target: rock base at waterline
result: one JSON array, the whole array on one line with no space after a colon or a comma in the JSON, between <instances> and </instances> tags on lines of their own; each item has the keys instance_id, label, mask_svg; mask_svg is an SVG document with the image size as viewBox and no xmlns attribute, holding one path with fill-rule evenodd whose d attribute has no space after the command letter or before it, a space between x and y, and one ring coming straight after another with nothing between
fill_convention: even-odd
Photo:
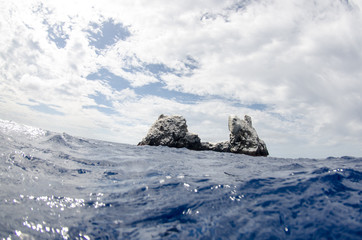
<instances>
[{"instance_id":1,"label":"rock base at waterline","mask_svg":"<svg viewBox=\"0 0 362 240\"><path fill-rule=\"evenodd\" d=\"M184 147L193 150L208 150L222 152L227 152L243 154L254 156L268 156L269 154L265 143L258 136L252 125L252 121L249 116L245 115L244 120L240 119L235 115L229 116L228 123L230 134L230 140L228 141L217 143L202 142L198 135L193 133L188 132L186 121L184 117L180 116L168 116L161 114L158 119L151 127L147 135L138 145L164 146L180 148Z\"/></svg>"}]
</instances>

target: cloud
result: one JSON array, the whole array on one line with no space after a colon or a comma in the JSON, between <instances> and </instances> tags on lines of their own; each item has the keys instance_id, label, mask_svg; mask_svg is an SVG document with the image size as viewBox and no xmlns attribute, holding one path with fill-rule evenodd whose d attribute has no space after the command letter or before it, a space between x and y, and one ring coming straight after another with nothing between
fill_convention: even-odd
<instances>
[{"instance_id":1,"label":"cloud","mask_svg":"<svg viewBox=\"0 0 362 240\"><path fill-rule=\"evenodd\" d=\"M181 114L186 117L190 130L198 133L204 141L222 141L228 138L226 119L228 114L251 115L260 137L265 140L273 156L294 156L361 155L362 129L361 100L362 78L362 32L357 30L362 23L361 4L358 0L348 1L322 0L299 3L292 1L269 0L247 1L183 1L177 4L165 1L51 1L35 1L4 2L0 12L0 27L2 34L0 41L0 103L1 117L16 120L41 127L91 137L129 143L137 143L160 114Z\"/></svg>"}]
</instances>

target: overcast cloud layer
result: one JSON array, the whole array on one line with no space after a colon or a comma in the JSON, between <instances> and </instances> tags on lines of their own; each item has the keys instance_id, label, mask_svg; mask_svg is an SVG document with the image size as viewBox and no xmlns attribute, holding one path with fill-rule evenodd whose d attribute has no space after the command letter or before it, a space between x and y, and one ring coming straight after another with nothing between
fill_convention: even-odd
<instances>
[{"instance_id":1,"label":"overcast cloud layer","mask_svg":"<svg viewBox=\"0 0 362 240\"><path fill-rule=\"evenodd\" d=\"M6 1L0 0L0 118L19 122L55 131L65 132L74 135L135 144L145 136L150 126L161 113L183 115L187 120L190 131L198 133L203 141L217 142L228 140L227 119L229 114L250 115L260 137L266 142L271 156L282 157L320 157L350 155L362 156L362 3L358 0L315 0L297 1L269 0L221 1L217 0L203 1L186 0L180 1L150 1L146 0L114 1Z\"/></svg>"}]
</instances>

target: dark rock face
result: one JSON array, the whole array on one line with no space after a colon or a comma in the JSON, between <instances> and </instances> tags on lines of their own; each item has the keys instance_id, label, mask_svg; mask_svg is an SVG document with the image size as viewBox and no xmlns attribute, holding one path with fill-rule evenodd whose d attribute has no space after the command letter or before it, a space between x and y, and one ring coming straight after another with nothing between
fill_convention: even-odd
<instances>
[{"instance_id":1,"label":"dark rock face","mask_svg":"<svg viewBox=\"0 0 362 240\"><path fill-rule=\"evenodd\" d=\"M158 119L151 127L147 135L138 145L143 145L160 146L158 145L180 148L185 147L189 149L196 150L201 150L201 142L199 137L195 134L189 133L187 127L186 121L184 117L180 116L166 116L162 114Z\"/></svg>"},{"instance_id":2,"label":"dark rock face","mask_svg":"<svg viewBox=\"0 0 362 240\"><path fill-rule=\"evenodd\" d=\"M244 120L239 119L237 116L233 115L229 117L228 123L230 132L230 152L236 153L240 153L248 155L257 156L268 156L269 154L266 146L264 142L258 136L256 130L252 126L252 122L251 117L245 115Z\"/></svg>"},{"instance_id":3,"label":"dark rock face","mask_svg":"<svg viewBox=\"0 0 362 240\"><path fill-rule=\"evenodd\" d=\"M220 152L230 152L230 147L231 149L230 143L227 141L224 142L216 143L202 142L202 150L210 150Z\"/></svg>"},{"instance_id":4,"label":"dark rock face","mask_svg":"<svg viewBox=\"0 0 362 240\"><path fill-rule=\"evenodd\" d=\"M151 127L147 135L138 145L145 145L158 146L158 145L181 148L184 147L193 150L209 150L221 152L228 152L244 154L255 156L265 156L269 155L268 151L265 144L258 136L255 130L252 126L252 121L249 116L245 116L243 121L236 116L229 116L229 120L228 122L230 133L230 140L228 141L217 143L201 142L201 141L197 134L189 133L187 129L186 119L181 116L170 116L160 115L157 121Z\"/></svg>"}]
</instances>

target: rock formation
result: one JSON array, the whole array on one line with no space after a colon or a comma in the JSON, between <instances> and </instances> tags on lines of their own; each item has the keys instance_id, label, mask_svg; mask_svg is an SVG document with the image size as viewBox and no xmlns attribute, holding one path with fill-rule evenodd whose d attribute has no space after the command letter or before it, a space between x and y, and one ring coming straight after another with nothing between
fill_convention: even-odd
<instances>
[{"instance_id":1,"label":"rock formation","mask_svg":"<svg viewBox=\"0 0 362 240\"><path fill-rule=\"evenodd\" d=\"M194 150L201 150L201 142L199 137L195 134L189 133L187 127L186 121L184 117L180 116L166 116L162 114L158 119L151 127L147 135L138 145L147 145L156 146L160 145L165 146L181 148L183 147Z\"/></svg>"},{"instance_id":2,"label":"rock formation","mask_svg":"<svg viewBox=\"0 0 362 240\"><path fill-rule=\"evenodd\" d=\"M269 155L267 148L264 142L258 136L256 130L252 126L252 122L251 117L245 115L244 120L239 119L236 115L230 115L228 121L228 125L230 133L230 152L239 153L256 156L265 156Z\"/></svg>"},{"instance_id":3,"label":"rock formation","mask_svg":"<svg viewBox=\"0 0 362 240\"><path fill-rule=\"evenodd\" d=\"M255 130L252 126L252 121L250 117L246 115L243 121L236 116L229 116L228 123L230 134L230 140L225 142L217 143L201 142L201 141L197 134L189 133L187 127L185 118L181 116L169 116L161 115L158 119L151 127L147 135L138 145L165 146L181 148L184 147L193 150L209 150L221 152L228 152L244 154L255 156L266 156L269 154L265 144L258 136Z\"/></svg>"}]
</instances>

